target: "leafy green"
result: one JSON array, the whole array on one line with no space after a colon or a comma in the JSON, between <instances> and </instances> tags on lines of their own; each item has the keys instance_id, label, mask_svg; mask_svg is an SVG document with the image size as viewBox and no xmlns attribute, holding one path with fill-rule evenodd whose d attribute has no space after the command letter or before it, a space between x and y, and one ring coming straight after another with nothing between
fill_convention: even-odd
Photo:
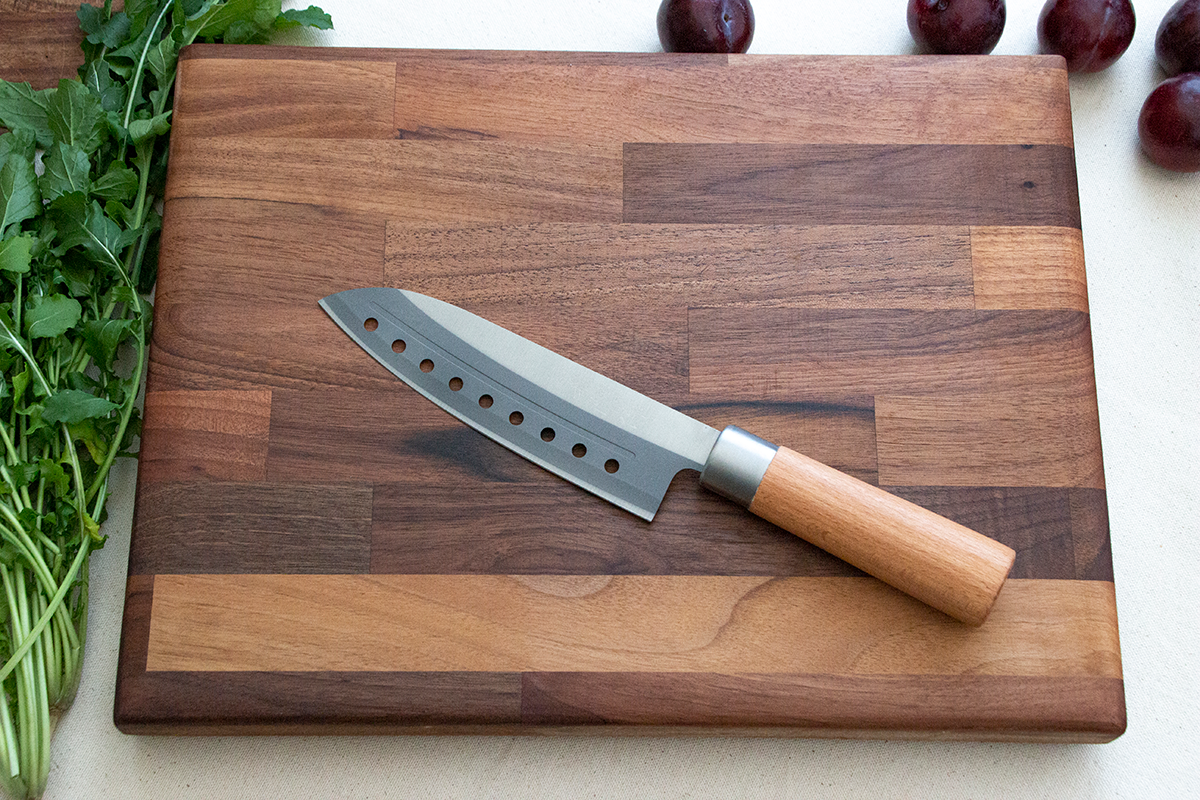
<instances>
[{"instance_id":1,"label":"leafy green","mask_svg":"<svg viewBox=\"0 0 1200 800\"><path fill-rule=\"evenodd\" d=\"M35 170L33 162L16 153L11 153L0 167L0 235L4 234L10 225L18 224L37 215L41 209L40 196L37 185Z\"/></svg>"},{"instance_id":2,"label":"leafy green","mask_svg":"<svg viewBox=\"0 0 1200 800\"><path fill-rule=\"evenodd\" d=\"M25 315L25 323L27 335L31 339L58 337L77 325L82 316L83 308L77 299L58 294L47 296L40 296L32 298Z\"/></svg>"},{"instance_id":3,"label":"leafy green","mask_svg":"<svg viewBox=\"0 0 1200 800\"><path fill-rule=\"evenodd\" d=\"M54 718L71 703L79 680L87 613L89 552L102 546L109 471L115 459L133 453L141 427L138 397L145 368L152 309L145 295L152 290L156 271L174 86L180 49L195 41L265 42L273 31L303 25L330 28L329 18L316 8L282 13L279 0L127 0L123 11L114 12L110 0L102 7L83 4L77 14L83 36L79 77L45 90L0 80L0 149L0 463L0 784L11 796L38 797L44 790L51 762L50 739Z\"/></svg>"},{"instance_id":4,"label":"leafy green","mask_svg":"<svg viewBox=\"0 0 1200 800\"><path fill-rule=\"evenodd\" d=\"M49 145L53 140L53 134L49 127L47 105L48 95L56 90L33 90L28 83L11 83L0 80L0 124L13 130L27 130L35 133L38 144L44 147Z\"/></svg>"},{"instance_id":5,"label":"leafy green","mask_svg":"<svg viewBox=\"0 0 1200 800\"><path fill-rule=\"evenodd\" d=\"M32 262L32 250L35 239L30 235L24 234L14 236L0 242L0 269L15 273L28 273Z\"/></svg>"},{"instance_id":6,"label":"leafy green","mask_svg":"<svg viewBox=\"0 0 1200 800\"><path fill-rule=\"evenodd\" d=\"M304 26L325 30L332 29L333 25L331 17L316 6L311 6L302 10L295 9L283 11L280 17L276 19L275 27L281 30Z\"/></svg>"},{"instance_id":7,"label":"leafy green","mask_svg":"<svg viewBox=\"0 0 1200 800\"><path fill-rule=\"evenodd\" d=\"M67 389L55 393L45 401L42 413L42 420L49 423L60 422L70 424L102 417L119 407L117 404L106 399L94 396L82 390Z\"/></svg>"}]
</instances>

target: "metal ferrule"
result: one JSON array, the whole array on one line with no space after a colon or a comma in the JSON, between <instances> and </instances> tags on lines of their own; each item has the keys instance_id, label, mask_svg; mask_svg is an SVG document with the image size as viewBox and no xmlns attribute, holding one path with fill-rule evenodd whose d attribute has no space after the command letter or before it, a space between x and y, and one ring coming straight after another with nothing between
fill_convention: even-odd
<instances>
[{"instance_id":1,"label":"metal ferrule","mask_svg":"<svg viewBox=\"0 0 1200 800\"><path fill-rule=\"evenodd\" d=\"M701 485L714 492L745 507L749 507L766 472L777 451L777 446L734 426L728 426L721 432L710 454L700 477Z\"/></svg>"}]
</instances>

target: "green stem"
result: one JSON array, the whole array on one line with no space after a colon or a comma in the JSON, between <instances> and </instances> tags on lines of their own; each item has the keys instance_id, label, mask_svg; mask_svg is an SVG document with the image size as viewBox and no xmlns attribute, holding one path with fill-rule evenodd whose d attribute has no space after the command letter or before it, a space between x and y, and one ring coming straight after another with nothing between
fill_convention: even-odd
<instances>
[{"instance_id":1,"label":"green stem","mask_svg":"<svg viewBox=\"0 0 1200 800\"><path fill-rule=\"evenodd\" d=\"M46 611L42 613L38 620L31 628L5 664L0 669L0 682L6 679L33 645L34 640L40 635L61 606L90 550L90 536L84 542L76 556L69 571L60 584L58 590L51 599ZM0 569L8 570L5 565L0 564Z\"/></svg>"},{"instance_id":2,"label":"green stem","mask_svg":"<svg viewBox=\"0 0 1200 800\"><path fill-rule=\"evenodd\" d=\"M146 58L152 42L155 42L155 33L166 14L172 7L172 3L166 3L152 27L146 43L140 55L133 74L132 83L129 89L129 97L122 124L126 129L129 125L135 101L140 97L139 84L141 80Z\"/></svg>"}]
</instances>

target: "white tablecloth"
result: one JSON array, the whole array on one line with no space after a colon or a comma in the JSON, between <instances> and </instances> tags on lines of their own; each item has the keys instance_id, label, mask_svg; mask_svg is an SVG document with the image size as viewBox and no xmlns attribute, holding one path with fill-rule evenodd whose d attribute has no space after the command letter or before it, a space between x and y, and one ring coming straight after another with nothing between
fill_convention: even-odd
<instances>
[{"instance_id":1,"label":"white tablecloth","mask_svg":"<svg viewBox=\"0 0 1200 800\"><path fill-rule=\"evenodd\" d=\"M1155 168L1139 152L1135 123L1143 100L1162 77L1153 58L1154 32L1172 0L1137 0L1138 30L1123 59L1102 74L1071 77L1072 108L1129 721L1127 734L1107 745L1040 745L855 741L497 737L164 738L122 736L111 721L134 482L133 464L120 467L106 530L110 544L92 560L92 604L83 684L56 737L48 798L489 798L650 798L917 797L1177 798L1200 796L1200 634L1200 426L1195 421L1200 387L1200 174L1180 175ZM318 0L334 18L335 32L288 34L283 43L379 47L636 51L659 50L655 24L657 0ZM829 3L753 0L757 23L751 53L900 54L914 50L905 21L905 0L861 0ZM1008 24L995 54L1034 54L1040 0L1008 0Z\"/></svg>"}]
</instances>

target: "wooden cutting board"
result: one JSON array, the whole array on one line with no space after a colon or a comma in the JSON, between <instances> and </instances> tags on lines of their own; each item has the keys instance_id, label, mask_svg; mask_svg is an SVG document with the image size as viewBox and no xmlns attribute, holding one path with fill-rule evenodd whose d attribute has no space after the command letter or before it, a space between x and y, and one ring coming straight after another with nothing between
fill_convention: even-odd
<instances>
[{"instance_id":1,"label":"wooden cutting board","mask_svg":"<svg viewBox=\"0 0 1200 800\"><path fill-rule=\"evenodd\" d=\"M579 731L1106 741L1124 731L1125 713L1066 74L1059 58L816 57L356 50L191 46L181 59L115 715L124 732L218 733ZM512 455L420 398L353 344L316 305L324 294L374 284L405 287L458 304L718 427L735 423L940 512L1016 548L1017 564L988 622L977 630L957 623L699 488L693 472L678 477L651 525Z\"/></svg>"}]
</instances>

